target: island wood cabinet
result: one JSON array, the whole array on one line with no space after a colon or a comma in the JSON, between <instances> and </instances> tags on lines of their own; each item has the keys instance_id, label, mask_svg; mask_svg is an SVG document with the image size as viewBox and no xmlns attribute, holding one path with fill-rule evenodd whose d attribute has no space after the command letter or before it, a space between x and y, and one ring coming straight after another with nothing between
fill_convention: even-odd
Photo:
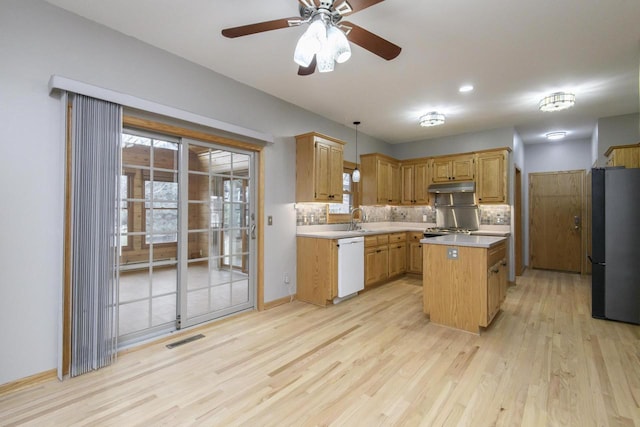
<instances>
[{"instance_id":1,"label":"island wood cabinet","mask_svg":"<svg viewBox=\"0 0 640 427\"><path fill-rule=\"evenodd\" d=\"M623 166L627 168L640 168L640 143L634 145L612 146L605 152L605 156L608 158L607 162L607 166Z\"/></svg>"},{"instance_id":2,"label":"island wood cabinet","mask_svg":"<svg viewBox=\"0 0 640 427\"><path fill-rule=\"evenodd\" d=\"M488 248L464 246L453 246L434 244L423 244L423 309L432 322L476 333L480 332L478 328L488 326L497 314L506 295L507 276L506 243L502 241ZM456 258L452 256L451 250L455 250Z\"/></svg>"},{"instance_id":3,"label":"island wood cabinet","mask_svg":"<svg viewBox=\"0 0 640 427\"><path fill-rule=\"evenodd\" d=\"M297 285L296 298L299 300L322 306L330 305L338 293L337 285L338 281L338 240L306 237L297 237L297 268L296 281Z\"/></svg>"},{"instance_id":4,"label":"island wood cabinet","mask_svg":"<svg viewBox=\"0 0 640 427\"><path fill-rule=\"evenodd\" d=\"M407 260L407 273L422 274L423 270L423 259L422 245L420 241L424 236L424 232L407 232L407 245L408 249Z\"/></svg>"},{"instance_id":5,"label":"island wood cabinet","mask_svg":"<svg viewBox=\"0 0 640 427\"><path fill-rule=\"evenodd\" d=\"M380 154L368 154L360 156L361 172L361 189L362 205L399 204L401 196L400 185L401 187L400 166L398 161L390 157Z\"/></svg>"},{"instance_id":6,"label":"island wood cabinet","mask_svg":"<svg viewBox=\"0 0 640 427\"><path fill-rule=\"evenodd\" d=\"M342 182L344 151L344 142L318 133L308 133L296 136L296 202L319 202L342 203Z\"/></svg>"},{"instance_id":7,"label":"island wood cabinet","mask_svg":"<svg viewBox=\"0 0 640 427\"><path fill-rule=\"evenodd\" d=\"M418 159L407 163L402 161L400 168L401 182L401 199L400 203L404 205L428 205L430 202L430 194L428 191L428 186L430 181L429 170L429 163L428 159Z\"/></svg>"},{"instance_id":8,"label":"island wood cabinet","mask_svg":"<svg viewBox=\"0 0 640 427\"><path fill-rule=\"evenodd\" d=\"M432 183L445 182L469 181L474 180L475 172L475 156L472 154L465 154L461 155L442 157L433 159L431 169L432 179Z\"/></svg>"},{"instance_id":9,"label":"island wood cabinet","mask_svg":"<svg viewBox=\"0 0 640 427\"><path fill-rule=\"evenodd\" d=\"M508 150L499 150L483 152L477 154L476 171L476 180L477 186L476 191L478 203L484 204L493 203L507 203L507 162Z\"/></svg>"}]
</instances>

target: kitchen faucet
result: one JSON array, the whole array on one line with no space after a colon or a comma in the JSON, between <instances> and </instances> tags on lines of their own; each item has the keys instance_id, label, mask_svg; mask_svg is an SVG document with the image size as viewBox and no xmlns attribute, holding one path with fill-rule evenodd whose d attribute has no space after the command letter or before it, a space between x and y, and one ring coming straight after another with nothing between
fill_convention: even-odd
<instances>
[{"instance_id":1,"label":"kitchen faucet","mask_svg":"<svg viewBox=\"0 0 640 427\"><path fill-rule=\"evenodd\" d=\"M357 207L358 208L353 208L350 213L351 217L349 228L350 231L359 229L358 228L358 226L355 220L355 214L358 210L361 214L361 220L360 222L361 224L366 221L366 216L364 212L361 208Z\"/></svg>"}]
</instances>

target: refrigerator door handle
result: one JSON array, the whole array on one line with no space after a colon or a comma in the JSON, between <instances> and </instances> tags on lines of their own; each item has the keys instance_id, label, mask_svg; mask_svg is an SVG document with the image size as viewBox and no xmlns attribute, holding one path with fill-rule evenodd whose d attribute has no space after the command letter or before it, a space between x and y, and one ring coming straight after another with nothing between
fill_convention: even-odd
<instances>
[{"instance_id":1,"label":"refrigerator door handle","mask_svg":"<svg viewBox=\"0 0 640 427\"><path fill-rule=\"evenodd\" d=\"M587 256L588 259L592 265L599 265L606 266L606 262L594 262L591 256Z\"/></svg>"}]
</instances>

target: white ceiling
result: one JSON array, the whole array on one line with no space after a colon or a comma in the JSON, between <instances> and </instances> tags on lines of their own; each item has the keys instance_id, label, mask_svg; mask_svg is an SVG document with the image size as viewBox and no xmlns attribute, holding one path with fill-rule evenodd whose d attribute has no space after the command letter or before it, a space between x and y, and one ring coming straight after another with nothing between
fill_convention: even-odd
<instances>
[{"instance_id":1,"label":"white ceiling","mask_svg":"<svg viewBox=\"0 0 640 427\"><path fill-rule=\"evenodd\" d=\"M304 28L289 28L233 39L222 37L221 29L281 18L298 16L298 2L294 0L46 0L51 3L167 51L347 126L355 120L361 120L360 131L390 143L400 143L514 125L525 143L543 142L545 132L560 130L569 131L567 139L590 138L597 118L639 112L640 1L636 0L387 0L350 16L350 21L402 47L402 53L393 61L386 61L353 44L349 62L337 65L334 72L301 77L292 58L295 45ZM576 94L576 106L569 110L553 113L541 113L536 106L545 94L568 89ZM419 116L434 109L448 117L445 125L428 128L418 126ZM458 93L459 86L468 83L475 85L473 93Z\"/></svg>"}]
</instances>

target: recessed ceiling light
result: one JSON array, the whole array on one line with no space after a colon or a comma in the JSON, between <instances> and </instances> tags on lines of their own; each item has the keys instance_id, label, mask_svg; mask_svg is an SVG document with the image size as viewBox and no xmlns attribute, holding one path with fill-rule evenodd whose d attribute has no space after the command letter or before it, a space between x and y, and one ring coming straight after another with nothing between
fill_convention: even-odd
<instances>
[{"instance_id":1,"label":"recessed ceiling light","mask_svg":"<svg viewBox=\"0 0 640 427\"><path fill-rule=\"evenodd\" d=\"M575 94L566 92L557 92L544 97L539 103L539 109L544 112L553 112L563 110L572 107L575 103Z\"/></svg>"},{"instance_id":2,"label":"recessed ceiling light","mask_svg":"<svg viewBox=\"0 0 640 427\"><path fill-rule=\"evenodd\" d=\"M472 85L464 85L459 88L459 92L465 93L466 92L470 92L474 90L474 86Z\"/></svg>"},{"instance_id":3,"label":"recessed ceiling light","mask_svg":"<svg viewBox=\"0 0 640 427\"><path fill-rule=\"evenodd\" d=\"M550 140L558 140L562 139L566 136L567 132L561 131L557 131L559 132L551 132L546 134L547 139Z\"/></svg>"}]
</instances>

